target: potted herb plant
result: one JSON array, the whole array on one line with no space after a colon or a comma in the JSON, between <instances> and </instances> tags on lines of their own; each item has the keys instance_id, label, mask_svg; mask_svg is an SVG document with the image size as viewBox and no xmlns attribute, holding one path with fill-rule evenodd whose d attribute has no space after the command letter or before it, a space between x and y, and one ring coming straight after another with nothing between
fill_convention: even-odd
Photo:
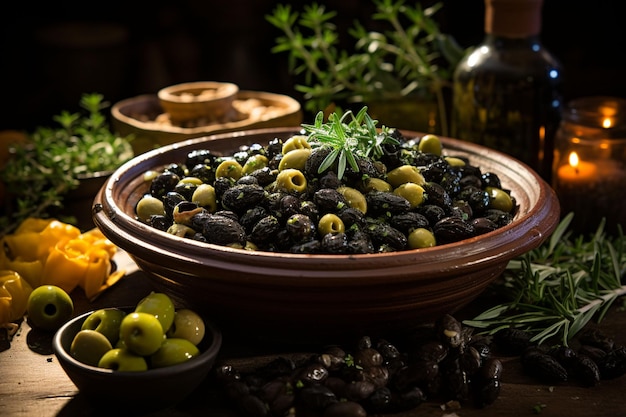
<instances>
[{"instance_id":1,"label":"potted herb plant","mask_svg":"<svg viewBox=\"0 0 626 417\"><path fill-rule=\"evenodd\" d=\"M83 94L80 101L83 113L64 111L52 118L58 125L54 127L38 127L30 134L26 134L26 139L9 145L9 158L0 171L0 179L4 187L4 200L0 214L0 237L13 231L16 226L28 217L56 217L83 228L92 226L90 208L96 193L110 174L123 163L131 159L134 155L130 137L121 137L113 133L109 128L107 117L102 111L109 106L100 94Z\"/></svg>"},{"instance_id":2,"label":"potted herb plant","mask_svg":"<svg viewBox=\"0 0 626 417\"><path fill-rule=\"evenodd\" d=\"M442 2L423 9L418 2L413 6L405 5L403 0L373 0L376 10L372 17L373 21L378 21L383 30L370 30L358 20L347 32L356 42L351 50L340 49L342 35L332 20L337 14L316 3L304 7L303 12L297 12L289 5L278 5L266 19L282 32L271 51L278 53L288 53L289 73L301 78L295 89L304 95L306 110L315 113L319 110L333 111L356 104L367 105L372 116L385 124L447 135L447 116L446 93L449 89L452 72L464 53L452 36L441 32L433 16L442 6Z\"/></svg>"}]
</instances>

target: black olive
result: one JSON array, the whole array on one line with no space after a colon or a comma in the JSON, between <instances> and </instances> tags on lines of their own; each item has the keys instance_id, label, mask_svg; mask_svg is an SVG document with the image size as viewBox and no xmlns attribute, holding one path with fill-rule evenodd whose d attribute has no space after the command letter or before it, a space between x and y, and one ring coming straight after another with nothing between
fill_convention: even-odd
<instances>
[{"instance_id":1,"label":"black olive","mask_svg":"<svg viewBox=\"0 0 626 417\"><path fill-rule=\"evenodd\" d=\"M281 226L277 218L271 215L267 215L259 220L253 227L249 237L251 241L257 244L263 245L272 240L277 234L281 228Z\"/></svg>"},{"instance_id":2,"label":"black olive","mask_svg":"<svg viewBox=\"0 0 626 417\"><path fill-rule=\"evenodd\" d=\"M267 216L268 214L267 210L262 206L256 206L247 210L240 216L239 220L240 224L244 227L247 232L250 233L254 225L262 218Z\"/></svg>"},{"instance_id":3,"label":"black olive","mask_svg":"<svg viewBox=\"0 0 626 417\"><path fill-rule=\"evenodd\" d=\"M299 213L306 215L316 224L319 220L319 210L317 206L313 201L309 200L305 200L300 202Z\"/></svg>"},{"instance_id":4,"label":"black olive","mask_svg":"<svg viewBox=\"0 0 626 417\"><path fill-rule=\"evenodd\" d=\"M173 219L173 213L174 209L180 202L187 201L183 195L174 191L170 191L165 194L163 198L164 209L166 217L169 219Z\"/></svg>"},{"instance_id":5,"label":"black olive","mask_svg":"<svg viewBox=\"0 0 626 417\"><path fill-rule=\"evenodd\" d=\"M497 175L497 174L491 172L487 172L481 175L482 182L482 187L480 188L492 187L500 189L502 189L501 181Z\"/></svg>"},{"instance_id":6,"label":"black olive","mask_svg":"<svg viewBox=\"0 0 626 417\"><path fill-rule=\"evenodd\" d=\"M474 227L469 223L459 217L452 216L441 219L433 227L433 231L438 243L450 243L466 239L474 235Z\"/></svg>"},{"instance_id":7,"label":"black olive","mask_svg":"<svg viewBox=\"0 0 626 417\"><path fill-rule=\"evenodd\" d=\"M205 149L201 149L199 150L194 150L188 153L186 157L185 164L188 167L194 167L199 164L205 165L213 165L218 157L209 150Z\"/></svg>"},{"instance_id":8,"label":"black olive","mask_svg":"<svg viewBox=\"0 0 626 417\"><path fill-rule=\"evenodd\" d=\"M331 405L336 403L339 401L333 392L326 386L319 384L307 385L299 391L298 398L310 409L317 411L322 411Z\"/></svg>"},{"instance_id":9,"label":"black olive","mask_svg":"<svg viewBox=\"0 0 626 417\"><path fill-rule=\"evenodd\" d=\"M323 252L328 253L341 254L350 252L347 235L344 233L338 233L334 234L328 233L324 235L320 243L320 248Z\"/></svg>"},{"instance_id":10,"label":"black olive","mask_svg":"<svg viewBox=\"0 0 626 417\"><path fill-rule=\"evenodd\" d=\"M365 216L363 212L357 209L348 206L343 208L338 211L337 216L341 219L344 224L345 228L347 229L355 225L359 228L361 228L366 225L366 221Z\"/></svg>"},{"instance_id":11,"label":"black olive","mask_svg":"<svg viewBox=\"0 0 626 417\"><path fill-rule=\"evenodd\" d=\"M317 206L321 213L335 212L349 205L344 196L335 189L329 188L323 188L314 193L313 200Z\"/></svg>"},{"instance_id":12,"label":"black olive","mask_svg":"<svg viewBox=\"0 0 626 417\"><path fill-rule=\"evenodd\" d=\"M447 213L443 208L436 205L426 204L417 208L417 212L423 215L428 221L431 226L435 224L442 219L446 217Z\"/></svg>"},{"instance_id":13,"label":"black olive","mask_svg":"<svg viewBox=\"0 0 626 417\"><path fill-rule=\"evenodd\" d=\"M474 228L476 235L479 235L496 230L498 227L493 221L487 218L483 217L471 219L471 223Z\"/></svg>"},{"instance_id":14,"label":"black olive","mask_svg":"<svg viewBox=\"0 0 626 417\"><path fill-rule=\"evenodd\" d=\"M484 213L488 208L490 203L490 199L489 194L485 191L479 188L471 186L467 186L462 189L456 197L457 199L466 201L472 208L473 212L477 215Z\"/></svg>"},{"instance_id":15,"label":"black olive","mask_svg":"<svg viewBox=\"0 0 626 417\"><path fill-rule=\"evenodd\" d=\"M271 211L273 215L283 222L285 221L295 214L298 214L300 210L300 200L295 196L288 194L284 194L280 199L275 210Z\"/></svg>"},{"instance_id":16,"label":"black olive","mask_svg":"<svg viewBox=\"0 0 626 417\"><path fill-rule=\"evenodd\" d=\"M237 213L242 213L249 208L253 207L261 203L265 196L265 192L263 188L258 185L240 184L242 185L235 185L226 190L222 196L221 199L222 206Z\"/></svg>"},{"instance_id":17,"label":"black olive","mask_svg":"<svg viewBox=\"0 0 626 417\"><path fill-rule=\"evenodd\" d=\"M266 156L270 159L277 155L281 154L282 151L283 143L282 139L278 138L274 138L268 142L268 144L266 148Z\"/></svg>"},{"instance_id":18,"label":"black olive","mask_svg":"<svg viewBox=\"0 0 626 417\"><path fill-rule=\"evenodd\" d=\"M244 228L236 221L229 217L218 215L211 215L204 217L202 224L202 235L206 238L207 242L219 245L239 245L244 248L246 241L246 233Z\"/></svg>"},{"instance_id":19,"label":"black olive","mask_svg":"<svg viewBox=\"0 0 626 417\"><path fill-rule=\"evenodd\" d=\"M186 167L183 165L176 163L172 163L168 165L163 169L163 172L170 172L176 174L179 178L183 178L186 174Z\"/></svg>"},{"instance_id":20,"label":"black olive","mask_svg":"<svg viewBox=\"0 0 626 417\"><path fill-rule=\"evenodd\" d=\"M180 177L176 174L172 172L163 172L157 176L151 181L150 188L150 194L156 198L161 199L169 192L173 191L176 186L180 180Z\"/></svg>"},{"instance_id":21,"label":"black olive","mask_svg":"<svg viewBox=\"0 0 626 417\"><path fill-rule=\"evenodd\" d=\"M308 216L303 214L297 213L290 216L285 223L285 227L287 231L295 242L301 242L311 240L315 236L316 230L315 224L311 220Z\"/></svg>"},{"instance_id":22,"label":"black olive","mask_svg":"<svg viewBox=\"0 0 626 417\"><path fill-rule=\"evenodd\" d=\"M379 191L373 191L365 194L368 210L373 215L383 215L392 216L396 214L404 213L410 211L410 204L404 197L391 193Z\"/></svg>"},{"instance_id":23,"label":"black olive","mask_svg":"<svg viewBox=\"0 0 626 417\"><path fill-rule=\"evenodd\" d=\"M443 208L444 210L448 210L452 204L452 199L449 194L442 186L435 182L427 182L421 186L424 188L425 199L427 204L433 204Z\"/></svg>"},{"instance_id":24,"label":"black olive","mask_svg":"<svg viewBox=\"0 0 626 417\"><path fill-rule=\"evenodd\" d=\"M228 177L220 177L215 179L213 183L213 187L214 187L217 199L222 199L224 193L236 183L232 178Z\"/></svg>"},{"instance_id":25,"label":"black olive","mask_svg":"<svg viewBox=\"0 0 626 417\"><path fill-rule=\"evenodd\" d=\"M269 167L263 167L252 172L249 176L256 178L258 184L264 187L270 184L275 180L277 175L277 171L272 169Z\"/></svg>"},{"instance_id":26,"label":"black olive","mask_svg":"<svg viewBox=\"0 0 626 417\"><path fill-rule=\"evenodd\" d=\"M251 175L244 175L235 182L236 185L259 185L257 178Z\"/></svg>"},{"instance_id":27,"label":"black olive","mask_svg":"<svg viewBox=\"0 0 626 417\"><path fill-rule=\"evenodd\" d=\"M322 164L331 151L330 147L323 146L312 149L311 153L307 159L304 168L304 172L307 178L312 178L319 177L323 174L329 170L327 169L323 172L319 172L319 169ZM336 168L337 163L335 160L334 167ZM337 172L331 167L331 171Z\"/></svg>"},{"instance_id":28,"label":"black olive","mask_svg":"<svg viewBox=\"0 0 626 417\"><path fill-rule=\"evenodd\" d=\"M318 240L312 240L312 241L294 245L288 249L290 253L309 254L319 253L321 250L321 242Z\"/></svg>"},{"instance_id":29,"label":"black olive","mask_svg":"<svg viewBox=\"0 0 626 417\"><path fill-rule=\"evenodd\" d=\"M484 213L483 217L487 218L496 224L498 228L505 226L513 221L513 216L509 213L500 210L494 209L489 209Z\"/></svg>"},{"instance_id":30,"label":"black olive","mask_svg":"<svg viewBox=\"0 0 626 417\"><path fill-rule=\"evenodd\" d=\"M348 231L348 245L349 253L358 254L375 253L376 251L369 234L361 230L354 231Z\"/></svg>"},{"instance_id":31,"label":"black olive","mask_svg":"<svg viewBox=\"0 0 626 417\"><path fill-rule=\"evenodd\" d=\"M192 200L192 198L193 194L197 187L197 184L189 182L179 182L175 187L173 191L174 191L184 196L184 198L190 201Z\"/></svg>"},{"instance_id":32,"label":"black olive","mask_svg":"<svg viewBox=\"0 0 626 417\"><path fill-rule=\"evenodd\" d=\"M536 347L530 347L526 349L521 358L524 371L528 374L545 380L549 382L563 382L568 380L568 371L561 365L557 359Z\"/></svg>"},{"instance_id":33,"label":"black olive","mask_svg":"<svg viewBox=\"0 0 626 417\"><path fill-rule=\"evenodd\" d=\"M423 158L419 159L415 162L422 167L420 167L420 172L426 181L429 182L440 183L445 173L449 172L450 166L444 159L440 158L436 158L433 162L431 157L427 160Z\"/></svg>"},{"instance_id":34,"label":"black olive","mask_svg":"<svg viewBox=\"0 0 626 417\"><path fill-rule=\"evenodd\" d=\"M386 223L371 222L367 224L366 230L375 245L382 246L388 246L396 251L405 250L407 246L407 238L403 233Z\"/></svg>"},{"instance_id":35,"label":"black olive","mask_svg":"<svg viewBox=\"0 0 626 417\"><path fill-rule=\"evenodd\" d=\"M153 215L149 217L148 223L149 225L159 230L163 231L167 231L167 230L172 224L172 220L163 215Z\"/></svg>"}]
</instances>

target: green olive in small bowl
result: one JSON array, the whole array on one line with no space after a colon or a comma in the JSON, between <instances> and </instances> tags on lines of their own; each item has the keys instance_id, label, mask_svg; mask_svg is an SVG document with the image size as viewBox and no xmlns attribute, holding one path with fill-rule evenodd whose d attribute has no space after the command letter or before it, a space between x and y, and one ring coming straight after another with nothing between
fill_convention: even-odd
<instances>
[{"instance_id":1,"label":"green olive in small bowl","mask_svg":"<svg viewBox=\"0 0 626 417\"><path fill-rule=\"evenodd\" d=\"M56 332L53 341L53 350L62 368L83 395L100 407L122 410L134 410L138 412L148 412L171 407L182 401L192 393L206 378L213 366L222 344L222 333L211 321L203 316L204 335L197 346L200 353L186 361L174 365L158 367L150 367L146 370L132 371L115 370L86 364L75 358L71 353L71 346L77 333L81 331L83 324L95 311L90 311L71 319ZM119 307L127 314L134 312L136 307Z\"/></svg>"}]
</instances>

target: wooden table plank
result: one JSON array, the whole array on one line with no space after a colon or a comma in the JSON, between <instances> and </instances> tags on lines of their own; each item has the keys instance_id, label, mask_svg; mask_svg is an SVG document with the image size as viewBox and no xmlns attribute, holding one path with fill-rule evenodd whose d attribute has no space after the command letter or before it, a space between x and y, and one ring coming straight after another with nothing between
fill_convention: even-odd
<instances>
[{"instance_id":1,"label":"wooden table plank","mask_svg":"<svg viewBox=\"0 0 626 417\"><path fill-rule=\"evenodd\" d=\"M589 388L581 387L574 382L552 386L541 383L524 374L518 358L506 358L501 393L495 404L481 410L465 404L460 410L443 409L441 403L426 403L411 411L395 414L396 417L449 417L529 416L536 415L533 410L537 406L542 406L540 415L546 417L613 417L626 416L626 377L601 382L600 386ZM78 393L76 388L63 371L51 351L45 352L45 341L40 341L40 345L45 354L36 353L28 347L28 342L34 338L27 323L23 323L12 341L10 349L0 352L0 416L6 417L39 416L87 417L99 415L96 405L90 403ZM140 271L130 274L93 303L86 300L78 290L72 294L75 304L76 314L106 306L133 305L152 289L148 280ZM220 398L220 394L209 377L185 403L174 408L151 414L152 417L171 416L199 416L234 417L238 415ZM272 357L259 353L241 354L251 348L236 345L225 338L225 344L217 363L227 362L244 367L260 363ZM619 344L626 344L626 313L616 306L598 327L614 337Z\"/></svg>"}]
</instances>

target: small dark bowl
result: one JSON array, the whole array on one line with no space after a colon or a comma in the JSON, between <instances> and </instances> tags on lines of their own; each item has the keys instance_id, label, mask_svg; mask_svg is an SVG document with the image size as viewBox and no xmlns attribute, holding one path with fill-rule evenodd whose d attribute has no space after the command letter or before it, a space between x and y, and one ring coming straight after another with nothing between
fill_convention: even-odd
<instances>
[{"instance_id":1,"label":"small dark bowl","mask_svg":"<svg viewBox=\"0 0 626 417\"><path fill-rule=\"evenodd\" d=\"M184 363L167 367L140 372L120 372L87 365L73 358L69 352L72 341L75 335L81 328L83 322L93 312L87 312L72 319L62 326L55 334L52 344L53 350L63 369L82 394L100 407L140 412L153 411L170 407L181 401L193 392L208 375L214 364L222 343L222 332L210 321L204 319L206 331L203 341L199 345L200 355ZM121 308L129 313L134 308Z\"/></svg>"},{"instance_id":2,"label":"small dark bowl","mask_svg":"<svg viewBox=\"0 0 626 417\"><path fill-rule=\"evenodd\" d=\"M446 154L466 157L485 172L497 173L504 188L511 190L519 207L513 221L497 230L453 243L422 249L360 255L298 254L251 251L203 243L163 232L136 220L135 205L150 188L143 173L161 169L171 162L183 162L190 151L200 149L231 155L240 145L265 144L277 137L286 139L300 130L295 127L245 131L187 140L142 154L118 169L94 200L94 222L110 240L129 254L157 288L183 303L206 313L223 329L247 336L290 341L317 341L341 337L408 332L447 313L452 314L473 300L501 274L510 260L538 246L545 241L559 222L559 207L556 195L549 185L527 166L503 153L470 143L442 137ZM419 136L417 132L402 132L408 137Z\"/></svg>"}]
</instances>

